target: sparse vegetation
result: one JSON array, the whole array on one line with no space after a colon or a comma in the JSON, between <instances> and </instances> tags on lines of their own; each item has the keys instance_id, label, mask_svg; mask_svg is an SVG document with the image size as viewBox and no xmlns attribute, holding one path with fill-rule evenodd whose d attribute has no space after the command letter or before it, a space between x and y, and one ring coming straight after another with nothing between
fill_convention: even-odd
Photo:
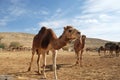
<instances>
[{"instance_id":1,"label":"sparse vegetation","mask_svg":"<svg viewBox=\"0 0 120 80\"><path fill-rule=\"evenodd\" d=\"M12 41L13 42L18 42L25 47L31 47L32 46L32 42L34 35L34 34L23 33L11 32L0 32L1 42L2 43L4 43L8 45L8 48ZM2 37L3 37L3 38L2 39Z\"/></svg>"},{"instance_id":2,"label":"sparse vegetation","mask_svg":"<svg viewBox=\"0 0 120 80\"><path fill-rule=\"evenodd\" d=\"M6 46L6 44L4 43L0 43L0 48L4 49Z\"/></svg>"},{"instance_id":3,"label":"sparse vegetation","mask_svg":"<svg viewBox=\"0 0 120 80\"><path fill-rule=\"evenodd\" d=\"M22 46L19 42L11 42L9 46L10 47L14 47L14 48Z\"/></svg>"},{"instance_id":4,"label":"sparse vegetation","mask_svg":"<svg viewBox=\"0 0 120 80\"><path fill-rule=\"evenodd\" d=\"M0 42L1 44L1 40L4 38L1 36L0 36Z\"/></svg>"},{"instance_id":5,"label":"sparse vegetation","mask_svg":"<svg viewBox=\"0 0 120 80\"><path fill-rule=\"evenodd\" d=\"M6 47L5 43L2 43L1 41L3 38L4 37L0 36L0 48L4 49Z\"/></svg>"}]
</instances>

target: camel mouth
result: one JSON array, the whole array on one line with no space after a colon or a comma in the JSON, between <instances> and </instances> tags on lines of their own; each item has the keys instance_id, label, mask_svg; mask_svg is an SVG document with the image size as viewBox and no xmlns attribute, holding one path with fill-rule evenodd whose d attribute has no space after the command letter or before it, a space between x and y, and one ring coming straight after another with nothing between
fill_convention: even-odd
<instances>
[{"instance_id":1,"label":"camel mouth","mask_svg":"<svg viewBox=\"0 0 120 80\"><path fill-rule=\"evenodd\" d=\"M69 40L73 40L77 38L68 38Z\"/></svg>"}]
</instances>

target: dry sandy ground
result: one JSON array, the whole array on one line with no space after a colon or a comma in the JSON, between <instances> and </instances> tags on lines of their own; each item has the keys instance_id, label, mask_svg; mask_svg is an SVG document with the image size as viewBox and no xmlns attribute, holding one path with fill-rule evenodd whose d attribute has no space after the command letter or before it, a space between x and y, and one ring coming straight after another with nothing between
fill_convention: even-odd
<instances>
[{"instance_id":1,"label":"dry sandy ground","mask_svg":"<svg viewBox=\"0 0 120 80\"><path fill-rule=\"evenodd\" d=\"M74 52L59 51L58 53L57 60L57 70L58 80L120 80L120 55L119 57L107 58L109 57L104 57L104 55L100 56L95 52L87 52L89 53L84 52L83 57L83 67L78 66L74 66L75 62L75 56ZM5 76L9 77L8 80L42 80L43 75L39 75L36 73L37 69L37 68L36 62L37 54L34 59L34 63L33 63L31 72L27 72L27 71L29 64L31 56L31 52L0 52L0 75L0 80L1 80L4 78L1 78L1 77L5 77ZM46 70L47 80L53 80L53 71L50 70L52 63L52 61L51 52L48 56L47 54L47 65ZM7 79L3 79L5 80L7 80Z\"/></svg>"}]
</instances>

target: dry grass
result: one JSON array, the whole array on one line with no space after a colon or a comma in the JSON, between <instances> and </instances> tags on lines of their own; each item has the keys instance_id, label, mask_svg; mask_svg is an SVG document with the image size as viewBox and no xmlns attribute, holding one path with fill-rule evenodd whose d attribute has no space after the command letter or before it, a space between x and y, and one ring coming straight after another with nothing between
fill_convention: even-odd
<instances>
[{"instance_id":1,"label":"dry grass","mask_svg":"<svg viewBox=\"0 0 120 80\"><path fill-rule=\"evenodd\" d=\"M58 79L61 80L120 80L120 57L108 58L107 58L102 55L101 57L95 52L87 52L89 53L84 52L83 59L83 67L78 66L74 66L75 61L75 57L74 52L60 51L58 51L57 64L57 69ZM22 52L1 52L0 55L0 75L12 75L15 79L16 80L31 80L29 79L36 80L40 80L43 76L44 75L39 75L36 73L37 69L37 66L36 61L37 55L36 55L33 63L32 70L31 72L27 72L27 71L29 64L31 56L31 52L24 52L20 51ZM52 63L51 52L50 55L47 55L47 66L46 68L47 80L53 80L53 71L51 71Z\"/></svg>"}]
</instances>

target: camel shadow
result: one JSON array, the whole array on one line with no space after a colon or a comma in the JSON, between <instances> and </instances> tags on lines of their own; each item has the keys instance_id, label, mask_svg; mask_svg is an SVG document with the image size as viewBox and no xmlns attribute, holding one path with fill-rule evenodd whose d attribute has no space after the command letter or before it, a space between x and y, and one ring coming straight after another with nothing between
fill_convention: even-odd
<instances>
[{"instance_id":1,"label":"camel shadow","mask_svg":"<svg viewBox=\"0 0 120 80\"><path fill-rule=\"evenodd\" d=\"M62 68L70 68L75 65L69 64L57 64L56 66L56 70L60 70ZM53 65L46 65L46 72L48 72L53 71Z\"/></svg>"},{"instance_id":2,"label":"camel shadow","mask_svg":"<svg viewBox=\"0 0 120 80\"><path fill-rule=\"evenodd\" d=\"M7 75L21 76L22 75L41 75L43 74L38 74L38 71L31 72L27 71L21 71L19 72L7 73ZM56 70L60 70L62 68L70 68L74 66L75 65L69 64L57 64L56 66ZM46 67L45 72L49 72L53 71L53 65L46 65ZM42 70L42 69L41 68L41 70ZM34 72L35 72L35 73L34 74Z\"/></svg>"}]
</instances>

